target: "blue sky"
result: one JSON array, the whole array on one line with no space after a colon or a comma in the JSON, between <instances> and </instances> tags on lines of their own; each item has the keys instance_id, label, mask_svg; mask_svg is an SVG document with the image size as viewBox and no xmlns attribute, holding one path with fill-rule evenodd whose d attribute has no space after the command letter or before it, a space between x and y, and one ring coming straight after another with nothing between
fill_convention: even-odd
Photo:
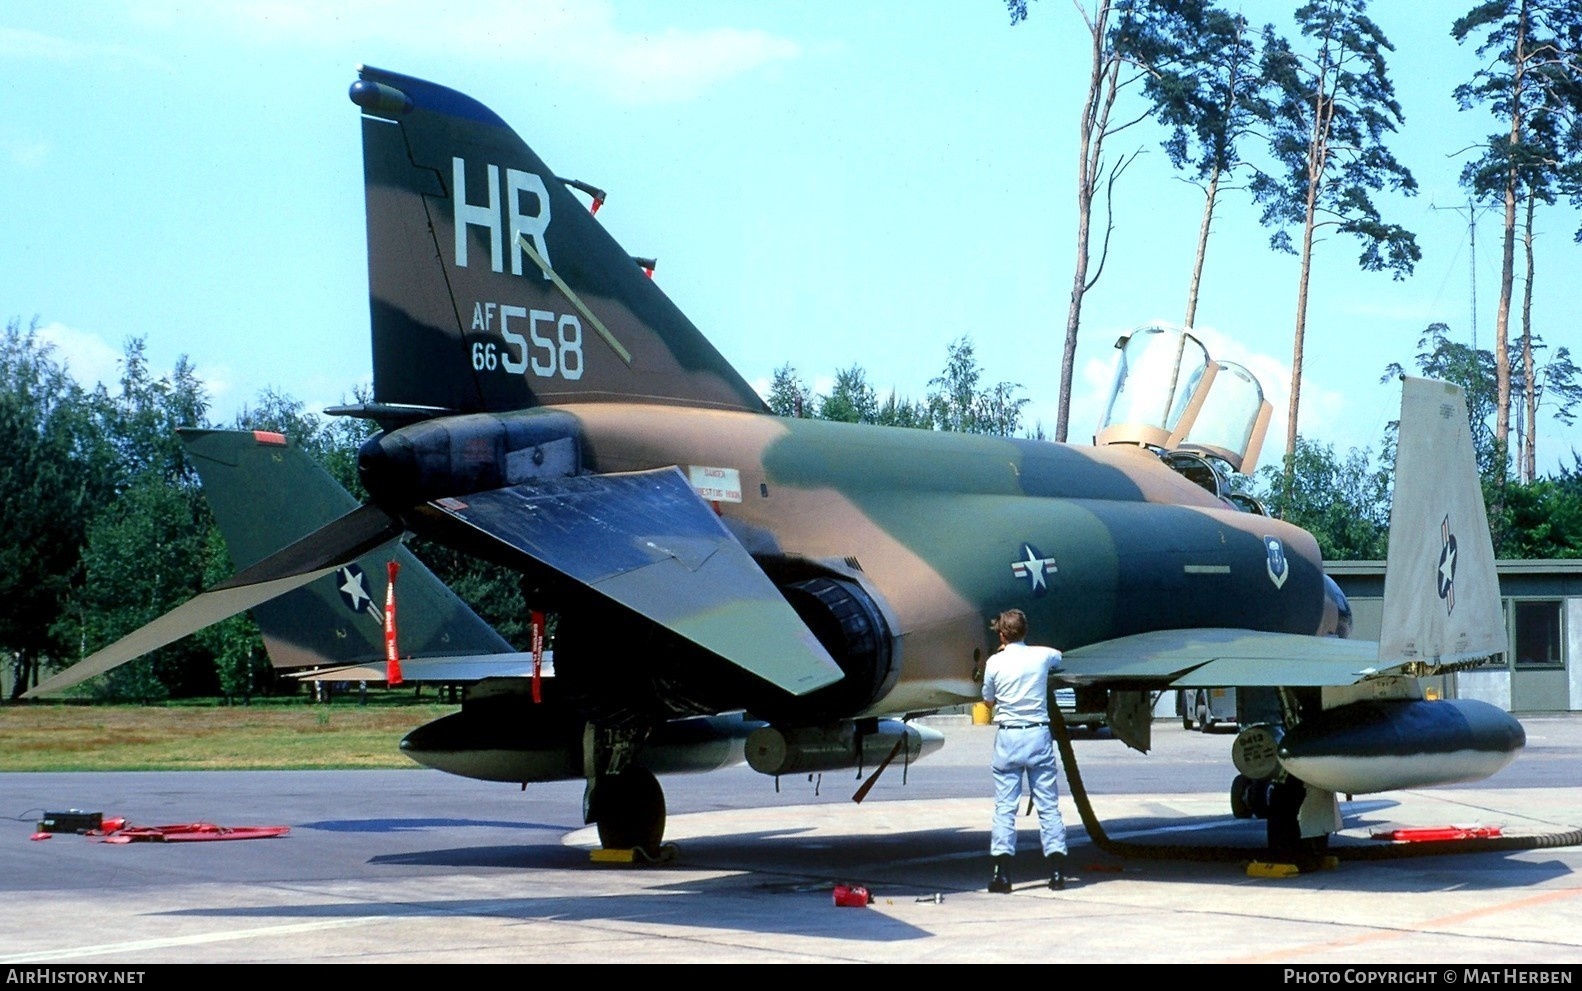
<instances>
[{"instance_id":1,"label":"blue sky","mask_svg":"<svg viewBox=\"0 0 1582 991\"><path fill-rule=\"evenodd\" d=\"M1053 431L1073 259L1077 116L1088 70L1085 27L1065 0L1035 1L1029 21L1013 27L1002 3L638 2L273 3L8 3L0 7L0 174L5 188L0 300L3 317L38 318L79 381L112 380L125 339L142 336L157 372L187 354L210 389L218 422L272 387L320 408L345 400L370 374L358 111L345 96L359 62L427 78L470 94L501 114L560 175L591 181L611 194L599 218L633 255L658 257L657 281L748 380L764 385L782 363L825 388L837 369L860 364L880 392L922 399L954 340L970 336L987 380L1020 382L1033 419ZM1468 146L1496 127L1482 113L1458 111L1450 92L1479 62L1448 35L1456 8L1377 3L1372 13L1398 49L1389 64L1407 121L1389 145L1419 181L1418 196L1380 200L1386 218L1416 231L1424 257L1407 281L1358 270L1356 242L1333 238L1319 245L1311 289L1300 431L1344 449L1378 447L1399 406L1399 386L1379 382L1389 361L1410 365L1420 334L1435 320L1470 341L1472 281L1465 194L1456 182ZM1070 438L1084 441L1096 427L1119 336L1146 320L1180 321L1202 201L1168 166L1158 128L1142 124L1112 139L1114 153L1145 152L1120 181L1110 260L1084 307ZM1212 354L1249 365L1277 407L1267 458L1282 446L1299 262L1273 252L1245 194L1223 197L1196 322ZM1546 342L1579 351L1576 213L1557 209L1542 219L1534 325ZM1477 343L1493 343L1499 270L1498 215L1480 211L1476 251ZM1579 433L1540 418L1540 473L1568 464ZM1284 15L1284 5L1252 5L1252 20Z\"/></svg>"}]
</instances>

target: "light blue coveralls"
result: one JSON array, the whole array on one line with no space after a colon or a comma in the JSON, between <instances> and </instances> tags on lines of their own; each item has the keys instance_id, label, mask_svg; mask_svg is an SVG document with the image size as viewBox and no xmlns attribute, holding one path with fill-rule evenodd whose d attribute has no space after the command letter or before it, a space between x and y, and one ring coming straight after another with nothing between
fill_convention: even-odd
<instances>
[{"instance_id":1,"label":"light blue coveralls","mask_svg":"<svg viewBox=\"0 0 1582 991\"><path fill-rule=\"evenodd\" d=\"M1058 767L1050 727L1048 679L1051 672L1060 670L1062 654L1053 648L1030 646L1021 641L1006 645L989 659L984 676L982 693L984 701L993 705L996 730L992 767L995 786L995 807L991 830L991 856L1014 856L1017 843L1016 815L1025 774L1039 818L1041 843L1044 856L1067 853L1066 830L1058 805Z\"/></svg>"}]
</instances>

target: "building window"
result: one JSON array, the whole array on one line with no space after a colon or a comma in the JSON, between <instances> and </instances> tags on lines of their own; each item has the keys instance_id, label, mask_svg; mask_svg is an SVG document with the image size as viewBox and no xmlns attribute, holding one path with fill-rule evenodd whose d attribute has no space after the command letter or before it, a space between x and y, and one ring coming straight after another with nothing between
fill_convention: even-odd
<instances>
[{"instance_id":1,"label":"building window","mask_svg":"<svg viewBox=\"0 0 1582 991\"><path fill-rule=\"evenodd\" d=\"M1517 669L1559 667L1563 665L1562 643L1562 602L1554 600L1513 601L1513 644Z\"/></svg>"}]
</instances>

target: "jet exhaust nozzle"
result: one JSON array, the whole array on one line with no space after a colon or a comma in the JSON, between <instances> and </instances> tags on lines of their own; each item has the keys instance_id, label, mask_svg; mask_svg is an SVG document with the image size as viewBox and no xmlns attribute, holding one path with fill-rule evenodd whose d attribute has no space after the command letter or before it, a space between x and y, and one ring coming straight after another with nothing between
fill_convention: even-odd
<instances>
[{"instance_id":1,"label":"jet exhaust nozzle","mask_svg":"<svg viewBox=\"0 0 1582 991\"><path fill-rule=\"evenodd\" d=\"M581 465L580 428L572 417L562 412L544 409L511 414L479 413L431 419L374 435L359 449L358 468L363 485L379 504L389 507L404 507L440 498L461 496L518 484L538 478L558 478L578 474Z\"/></svg>"}]
</instances>

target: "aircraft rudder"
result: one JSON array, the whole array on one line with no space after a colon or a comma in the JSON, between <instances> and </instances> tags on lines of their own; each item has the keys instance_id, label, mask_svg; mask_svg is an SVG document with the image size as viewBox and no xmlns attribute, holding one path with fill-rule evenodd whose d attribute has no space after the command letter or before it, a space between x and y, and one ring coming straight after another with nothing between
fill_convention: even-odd
<instances>
[{"instance_id":1,"label":"aircraft rudder","mask_svg":"<svg viewBox=\"0 0 1582 991\"><path fill-rule=\"evenodd\" d=\"M1384 609L1380 651L1380 662L1393 663L1405 660L1448 663L1503 653L1507 647L1497 570L1463 389L1449 382L1403 376L1401 417L1399 427L1386 572Z\"/></svg>"},{"instance_id":2,"label":"aircraft rudder","mask_svg":"<svg viewBox=\"0 0 1582 991\"><path fill-rule=\"evenodd\" d=\"M376 403L430 407L443 412L501 411L548 404L641 397L646 401L762 411L765 404L561 180L496 113L463 93L410 77L364 66L349 95L362 111Z\"/></svg>"}]
</instances>

